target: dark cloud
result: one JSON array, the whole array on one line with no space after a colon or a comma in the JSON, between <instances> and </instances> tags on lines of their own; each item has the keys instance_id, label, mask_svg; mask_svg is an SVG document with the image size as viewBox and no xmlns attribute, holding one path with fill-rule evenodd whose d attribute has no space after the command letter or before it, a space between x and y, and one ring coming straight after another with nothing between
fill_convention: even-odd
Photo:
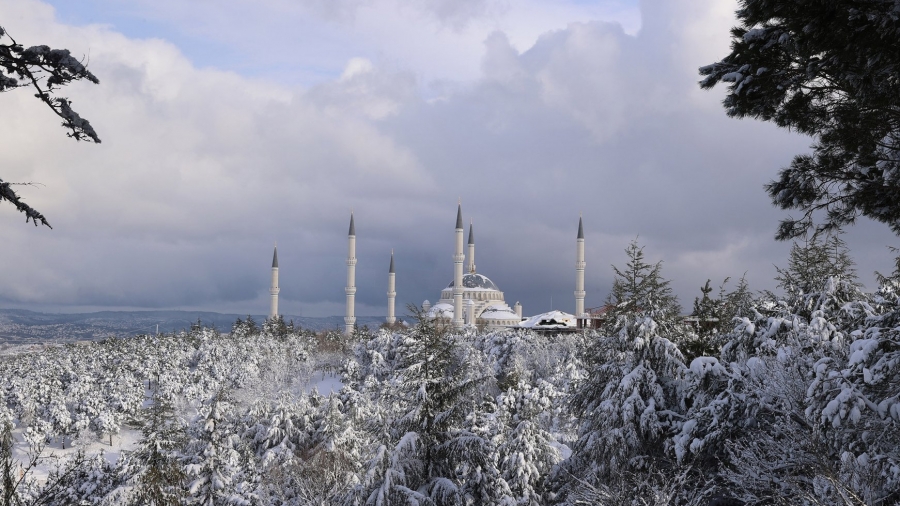
<instances>
[{"instance_id":1,"label":"dark cloud","mask_svg":"<svg viewBox=\"0 0 900 506\"><path fill-rule=\"evenodd\" d=\"M587 306L600 305L611 283L611 264L622 264L624 247L637 236L651 261L664 260L664 271L687 307L705 280L747 275L753 288L772 288L773 264L783 264L788 246L771 240L781 213L770 206L761 186L810 141L763 123L728 119L718 104L722 92L698 90L696 68L726 51L731 5L688 1L643 3L643 28L632 36L615 23L581 22L544 33L530 48L517 48L503 30L483 38L478 79L430 81L404 65L358 58L343 62L340 74L305 90L192 64L175 45L159 40L133 40L102 26L73 27L60 24L34 1L16 11L21 35L73 49L90 48L91 68L103 84L70 90L79 110L94 123L105 143L98 146L76 144L64 136L51 115L26 92L3 94L4 113L17 121L0 124L0 133L12 148L0 153L4 179L45 183L44 188L23 190L30 203L49 216L55 230L26 228L10 207L0 212L4 246L0 266L0 305L64 308L103 307L193 308L245 313L265 313L272 246L278 240L283 312L311 316L343 313L347 220L354 209L358 237L357 314L384 314L390 249L396 253L398 306L435 299L452 278L453 228L457 198L462 198L465 220L476 223L477 266L506 292L507 302L522 301L526 314L555 308L573 310L575 238L579 213L583 213L587 245ZM887 228L865 223L847 234L865 282L872 284L871 270L891 270Z\"/></svg>"}]
</instances>

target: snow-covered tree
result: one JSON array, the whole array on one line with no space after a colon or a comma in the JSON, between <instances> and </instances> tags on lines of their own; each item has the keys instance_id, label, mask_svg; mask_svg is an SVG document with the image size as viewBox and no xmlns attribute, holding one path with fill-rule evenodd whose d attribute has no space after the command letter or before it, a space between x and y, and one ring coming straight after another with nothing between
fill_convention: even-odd
<instances>
[{"instance_id":1,"label":"snow-covered tree","mask_svg":"<svg viewBox=\"0 0 900 506\"><path fill-rule=\"evenodd\" d=\"M608 335L589 335L588 365L589 376L572 397L573 411L581 417L578 441L574 444L572 456L559 467L556 478L560 498L577 497L581 490L599 487L615 477L621 478L629 473L643 471L666 461L665 440L680 419L679 383L685 369L681 352L666 334L680 331L677 322L677 303L661 273L661 263L652 266L644 262L641 249L633 242L626 250L629 260L625 269L615 269L616 277L609 301L614 310L604 330Z\"/></svg>"},{"instance_id":2,"label":"snow-covered tree","mask_svg":"<svg viewBox=\"0 0 900 506\"><path fill-rule=\"evenodd\" d=\"M246 466L247 456L241 453L242 447L236 433L233 404L226 392L220 390L201 406L198 415L187 432L191 442L182 456L184 472L188 481L187 504L207 505L224 504L251 504L251 500L255 497L252 477L247 475L252 471Z\"/></svg>"},{"instance_id":3,"label":"snow-covered tree","mask_svg":"<svg viewBox=\"0 0 900 506\"><path fill-rule=\"evenodd\" d=\"M552 435L545 428L540 419L549 413L559 393L552 384L538 379L537 385L522 382L500 395L498 415L504 425L504 429L497 450L501 475L510 489L510 494L517 505L540 505L545 503L546 481L553 466L562 460Z\"/></svg>"},{"instance_id":4,"label":"snow-covered tree","mask_svg":"<svg viewBox=\"0 0 900 506\"><path fill-rule=\"evenodd\" d=\"M152 404L143 411L141 432L142 436L137 449L127 457L134 483L131 493L130 503L136 505L159 506L177 504L185 495L185 474L178 461L178 452L187 443L184 425L167 399L155 395Z\"/></svg>"},{"instance_id":5,"label":"snow-covered tree","mask_svg":"<svg viewBox=\"0 0 900 506\"><path fill-rule=\"evenodd\" d=\"M369 440L364 432L358 430L358 422L353 413L352 401L347 405L340 395L333 394L324 401L312 423L315 428L308 443L302 452L300 471L302 475L300 480L302 496L311 503L323 503L332 498L338 497L356 483L356 478L362 466L362 448Z\"/></svg>"},{"instance_id":6,"label":"snow-covered tree","mask_svg":"<svg viewBox=\"0 0 900 506\"><path fill-rule=\"evenodd\" d=\"M100 140L90 123L75 112L71 107L71 103L67 98L56 96L57 89L74 81L85 80L95 83L100 82L83 64L64 49L52 49L45 45L25 47L18 43L4 28L0 27L0 93L23 87L31 87L35 92L35 96L43 102L63 121L62 126L69 130L68 135L75 139L98 143ZM26 222L32 219L36 227L39 221L46 226L51 227L43 215L25 203L11 187L14 183L6 182L0 179L0 202L8 201L26 215Z\"/></svg>"},{"instance_id":7,"label":"snow-covered tree","mask_svg":"<svg viewBox=\"0 0 900 506\"><path fill-rule=\"evenodd\" d=\"M485 468L477 465L464 469L458 466L465 462L488 462L492 458L479 453L491 445L467 423L468 415L483 408L484 401L492 401L488 391L494 376L479 351L463 343L463 337L452 334L439 320L429 319L418 310L418 323L408 331L395 333L388 343L383 332L372 337L387 346L378 352L378 360L386 359L392 362L391 370L382 387L366 389L380 395L393 404L391 412L376 417L385 420L385 425L372 427L375 456L368 461L366 473L352 496L361 501L384 501L404 497L411 501L440 504L458 504L467 500L468 495L480 493L480 481L471 474Z\"/></svg>"},{"instance_id":8,"label":"snow-covered tree","mask_svg":"<svg viewBox=\"0 0 900 506\"><path fill-rule=\"evenodd\" d=\"M896 79L900 56L900 23L893 0L877 1L836 0L821 2L762 0L741 0L737 15L739 25L732 29L731 53L718 62L701 68L703 89L728 82L728 94L723 104L729 116L757 118L814 137L811 154L799 154L766 188L774 204L784 209L798 209L803 215L782 221L778 234L779 240L799 237L814 227L813 220L818 214L824 220L816 230L832 230L853 222L861 215L889 225L895 233L900 233L900 205L898 199L900 159L900 121L896 118L900 99L900 82Z\"/></svg>"},{"instance_id":9,"label":"snow-covered tree","mask_svg":"<svg viewBox=\"0 0 900 506\"><path fill-rule=\"evenodd\" d=\"M701 297L695 298L693 311L688 319L692 332L686 332L677 342L685 358L686 363L690 363L694 358L704 356L718 356L720 349L727 343L727 334L733 329L735 318L754 316L755 300L743 275L734 290L728 292L726 288L730 278L726 278L719 288L717 295L711 296L712 288L709 279L701 289Z\"/></svg>"},{"instance_id":10,"label":"snow-covered tree","mask_svg":"<svg viewBox=\"0 0 900 506\"><path fill-rule=\"evenodd\" d=\"M113 495L122 484L121 475L116 468L105 459L102 453L88 456L81 449L74 454L57 461L50 470L45 480L33 480L28 483L20 503L15 504L58 506L66 506L86 504L98 504L109 503Z\"/></svg>"},{"instance_id":11,"label":"snow-covered tree","mask_svg":"<svg viewBox=\"0 0 900 506\"><path fill-rule=\"evenodd\" d=\"M670 282L661 276L662 261L652 264L647 263L644 258L643 248L634 239L626 249L627 260L624 268L613 267L615 276L612 288L605 303L608 309L606 331L615 333L620 327L619 316L644 315L667 327L674 323L680 312L681 308L670 286Z\"/></svg>"},{"instance_id":12,"label":"snow-covered tree","mask_svg":"<svg viewBox=\"0 0 900 506\"><path fill-rule=\"evenodd\" d=\"M826 305L831 305L830 309L836 309L851 301L860 300L862 296L852 259L846 245L837 232L824 239L817 237L806 238L803 242L795 241L791 247L787 268L776 267L778 274L776 278L793 312L809 319L814 311L826 309ZM769 294L770 299L777 298Z\"/></svg>"},{"instance_id":13,"label":"snow-covered tree","mask_svg":"<svg viewBox=\"0 0 900 506\"><path fill-rule=\"evenodd\" d=\"M865 325L855 331L854 340L835 352L824 353L813 365L814 377L807 389L806 418L822 436L833 456L840 459L843 478L848 489L857 491L868 504L884 504L900 500L900 386L900 301L891 293L891 301L882 300L888 310L881 314L868 316Z\"/></svg>"}]
</instances>

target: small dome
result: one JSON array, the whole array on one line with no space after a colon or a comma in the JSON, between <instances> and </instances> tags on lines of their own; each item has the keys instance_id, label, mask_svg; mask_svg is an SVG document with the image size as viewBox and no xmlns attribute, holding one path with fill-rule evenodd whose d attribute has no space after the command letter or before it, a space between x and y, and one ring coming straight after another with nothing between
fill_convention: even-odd
<instances>
[{"instance_id":1,"label":"small dome","mask_svg":"<svg viewBox=\"0 0 900 506\"><path fill-rule=\"evenodd\" d=\"M471 273L463 275L463 288L479 288L499 291L499 289L495 283L485 276L477 273ZM453 288L455 281L451 281L447 288Z\"/></svg>"},{"instance_id":2,"label":"small dome","mask_svg":"<svg viewBox=\"0 0 900 506\"><path fill-rule=\"evenodd\" d=\"M516 313L511 310L507 305L503 304L502 306L490 306L484 310L480 316L483 320L512 320L516 322L520 320Z\"/></svg>"}]
</instances>

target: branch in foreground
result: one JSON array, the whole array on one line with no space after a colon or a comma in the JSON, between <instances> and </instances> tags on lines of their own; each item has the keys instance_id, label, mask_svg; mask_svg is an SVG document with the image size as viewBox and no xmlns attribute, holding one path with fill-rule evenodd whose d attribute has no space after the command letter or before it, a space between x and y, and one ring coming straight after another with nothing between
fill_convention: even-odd
<instances>
[{"instance_id":1,"label":"branch in foreground","mask_svg":"<svg viewBox=\"0 0 900 506\"><path fill-rule=\"evenodd\" d=\"M29 220L33 221L35 226L38 226L38 221L49 228L53 229L42 214L33 208L23 202L21 198L12 190L11 184L0 179L0 202L5 200L10 202L21 212L25 213L26 217L26 224Z\"/></svg>"}]
</instances>

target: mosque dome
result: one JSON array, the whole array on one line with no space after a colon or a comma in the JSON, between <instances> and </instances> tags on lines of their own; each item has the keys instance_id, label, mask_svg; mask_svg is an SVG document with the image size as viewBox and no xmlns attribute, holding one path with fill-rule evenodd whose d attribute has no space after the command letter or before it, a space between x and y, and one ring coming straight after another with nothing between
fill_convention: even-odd
<instances>
[{"instance_id":1,"label":"mosque dome","mask_svg":"<svg viewBox=\"0 0 900 506\"><path fill-rule=\"evenodd\" d=\"M463 276L462 283L463 287L467 289L478 289L493 290L500 291L499 287L491 280L486 276L476 273L468 273ZM453 288L455 282L451 281L447 288Z\"/></svg>"},{"instance_id":2,"label":"mosque dome","mask_svg":"<svg viewBox=\"0 0 900 506\"><path fill-rule=\"evenodd\" d=\"M450 321L456 326L468 325L494 329L517 326L521 320L520 305L515 311L505 303L503 291L489 278L476 272L474 259L475 249L473 228L471 224L469 230L468 255L462 255L462 235L461 206L457 213L457 244L454 259L454 272L457 277L442 290L438 303L426 310L428 318L438 318ZM467 259L466 273L462 272L462 259Z\"/></svg>"}]
</instances>

